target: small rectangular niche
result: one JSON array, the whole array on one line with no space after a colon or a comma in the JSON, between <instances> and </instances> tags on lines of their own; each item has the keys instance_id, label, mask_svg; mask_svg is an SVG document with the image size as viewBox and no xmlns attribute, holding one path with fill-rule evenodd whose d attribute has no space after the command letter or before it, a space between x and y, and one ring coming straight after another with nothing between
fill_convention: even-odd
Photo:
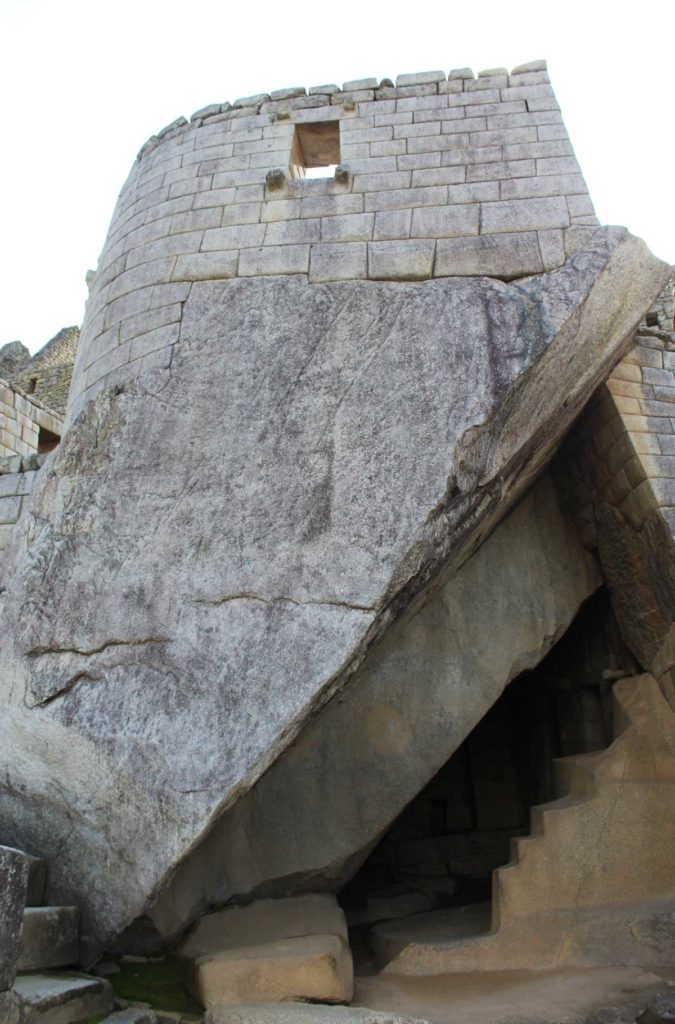
<instances>
[{"instance_id":1,"label":"small rectangular niche","mask_svg":"<svg viewBox=\"0 0 675 1024\"><path fill-rule=\"evenodd\" d=\"M290 178L326 178L334 176L336 166L340 164L339 120L332 121L296 124L291 152L290 171Z\"/></svg>"}]
</instances>

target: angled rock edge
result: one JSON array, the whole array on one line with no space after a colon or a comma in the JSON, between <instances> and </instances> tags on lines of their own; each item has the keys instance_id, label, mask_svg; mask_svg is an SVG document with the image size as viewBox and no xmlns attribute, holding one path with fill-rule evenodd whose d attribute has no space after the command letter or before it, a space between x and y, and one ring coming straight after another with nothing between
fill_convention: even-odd
<instances>
[{"instance_id":1,"label":"angled rock edge","mask_svg":"<svg viewBox=\"0 0 675 1024\"><path fill-rule=\"evenodd\" d=\"M624 350L638 321L664 282L669 270L622 228L596 229L558 271L508 284L481 278L435 280L414 284L358 282L321 285L271 278L197 283L184 306L181 334L169 371L150 373L125 389L108 389L83 411L42 473L32 508L12 541L0 623L0 684L6 711L2 721L0 815L13 843L59 861L47 894L62 903L83 899L83 958L89 961L153 900L176 866L224 810L243 794L344 682L400 611L444 570L449 571L479 543L543 465L581 407Z\"/></svg>"},{"instance_id":2,"label":"angled rock edge","mask_svg":"<svg viewBox=\"0 0 675 1024\"><path fill-rule=\"evenodd\" d=\"M199 912L237 897L339 887L350 878L379 836L447 760L515 676L537 664L568 627L578 609L602 582L595 560L582 545L574 527L562 511L548 470L472 557L429 597L423 608L406 611L364 661L340 695L307 724L299 738L244 797L227 811L180 866L148 915L156 936L153 946L147 921L134 932L145 953L167 942ZM238 935L246 908L225 910L202 917L179 950L189 959L199 954L202 936L224 931ZM261 916L267 907L293 907L300 898L256 901Z\"/></svg>"}]
</instances>

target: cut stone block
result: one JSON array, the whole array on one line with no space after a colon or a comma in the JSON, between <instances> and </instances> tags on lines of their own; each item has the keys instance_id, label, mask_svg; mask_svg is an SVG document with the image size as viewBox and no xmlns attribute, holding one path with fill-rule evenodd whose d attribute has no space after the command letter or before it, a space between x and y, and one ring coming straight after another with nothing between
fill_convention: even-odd
<instances>
[{"instance_id":1,"label":"cut stone block","mask_svg":"<svg viewBox=\"0 0 675 1024\"><path fill-rule=\"evenodd\" d=\"M347 942L348 938L345 917L334 896L327 894L312 894L283 899L269 899L257 901L246 906L228 908L201 918L179 949L180 955L188 959L195 959L226 950L265 944L283 939L314 935L337 935Z\"/></svg>"},{"instance_id":2,"label":"cut stone block","mask_svg":"<svg viewBox=\"0 0 675 1024\"><path fill-rule=\"evenodd\" d=\"M212 958L199 959L194 966L194 986L199 999L207 1009L223 1005L233 1005L249 1002L265 1003L294 1000L312 1000L331 1003L350 1002L353 992L353 973L351 953L347 944L342 938L332 935L320 936L316 935L290 939L267 944L225 951Z\"/></svg>"},{"instance_id":3,"label":"cut stone block","mask_svg":"<svg viewBox=\"0 0 675 1024\"><path fill-rule=\"evenodd\" d=\"M10 988L14 979L19 958L20 936L27 891L29 870L27 857L19 851L6 847L0 847L0 991Z\"/></svg>"},{"instance_id":4,"label":"cut stone block","mask_svg":"<svg viewBox=\"0 0 675 1024\"><path fill-rule=\"evenodd\" d=\"M434 276L464 276L481 275L498 277L506 280L540 272L544 269L536 232L515 233L438 240Z\"/></svg>"},{"instance_id":5,"label":"cut stone block","mask_svg":"<svg viewBox=\"0 0 675 1024\"><path fill-rule=\"evenodd\" d=\"M79 956L78 934L79 913L77 907L31 907L24 910L21 934L19 961L19 969L23 971L48 969L76 964Z\"/></svg>"},{"instance_id":6,"label":"cut stone block","mask_svg":"<svg viewBox=\"0 0 675 1024\"><path fill-rule=\"evenodd\" d=\"M109 1012L112 1008L112 991L109 983L102 979L72 973L38 974L18 975L13 990L21 1006L21 1024L82 1024Z\"/></svg>"}]
</instances>

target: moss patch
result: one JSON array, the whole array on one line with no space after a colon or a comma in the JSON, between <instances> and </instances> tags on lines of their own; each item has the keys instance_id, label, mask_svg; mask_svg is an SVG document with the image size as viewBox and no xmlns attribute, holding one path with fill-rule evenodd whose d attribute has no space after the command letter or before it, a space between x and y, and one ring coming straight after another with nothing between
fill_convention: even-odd
<instances>
[{"instance_id":1,"label":"moss patch","mask_svg":"<svg viewBox=\"0 0 675 1024\"><path fill-rule=\"evenodd\" d=\"M189 986L190 963L172 956L163 959L137 963L118 961L120 972L109 977L115 995L130 1001L150 1003L154 1009L201 1015L202 1009L190 991Z\"/></svg>"}]
</instances>

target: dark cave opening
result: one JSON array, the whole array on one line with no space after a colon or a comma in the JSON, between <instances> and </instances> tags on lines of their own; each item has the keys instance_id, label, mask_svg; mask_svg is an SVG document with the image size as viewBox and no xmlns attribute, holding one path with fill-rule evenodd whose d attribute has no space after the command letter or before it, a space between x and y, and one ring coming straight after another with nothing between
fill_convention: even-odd
<instances>
[{"instance_id":1,"label":"dark cave opening","mask_svg":"<svg viewBox=\"0 0 675 1024\"><path fill-rule=\"evenodd\" d=\"M604 587L584 604L566 632L536 668L515 678L437 774L395 820L339 896L350 925L357 929L384 920L444 907L461 906L490 899L492 870L510 861L511 839L529 833L530 807L555 799L554 759L606 748L613 738L611 689L614 681L637 668L621 636Z\"/></svg>"}]
</instances>

